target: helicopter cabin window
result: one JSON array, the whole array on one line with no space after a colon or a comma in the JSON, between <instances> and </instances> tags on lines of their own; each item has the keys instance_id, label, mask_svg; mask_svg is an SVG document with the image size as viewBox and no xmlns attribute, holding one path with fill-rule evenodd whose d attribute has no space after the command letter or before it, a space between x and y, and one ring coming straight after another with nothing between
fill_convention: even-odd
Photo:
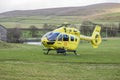
<instances>
[{"instance_id":1,"label":"helicopter cabin window","mask_svg":"<svg viewBox=\"0 0 120 80\"><path fill-rule=\"evenodd\" d=\"M64 34L63 37L63 41L68 41L69 39L68 35Z\"/></svg>"},{"instance_id":2,"label":"helicopter cabin window","mask_svg":"<svg viewBox=\"0 0 120 80\"><path fill-rule=\"evenodd\" d=\"M75 38L76 43L77 42L77 38Z\"/></svg>"},{"instance_id":3,"label":"helicopter cabin window","mask_svg":"<svg viewBox=\"0 0 120 80\"><path fill-rule=\"evenodd\" d=\"M59 38L58 36L58 41L62 41L62 34L60 34Z\"/></svg>"},{"instance_id":4,"label":"helicopter cabin window","mask_svg":"<svg viewBox=\"0 0 120 80\"><path fill-rule=\"evenodd\" d=\"M74 36L70 36L70 40L73 41L74 41Z\"/></svg>"}]
</instances>

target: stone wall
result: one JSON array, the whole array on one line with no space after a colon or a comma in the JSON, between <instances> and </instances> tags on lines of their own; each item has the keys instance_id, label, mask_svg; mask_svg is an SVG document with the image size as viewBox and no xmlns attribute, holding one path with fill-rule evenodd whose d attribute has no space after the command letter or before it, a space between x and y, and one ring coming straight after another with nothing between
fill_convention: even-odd
<instances>
[{"instance_id":1,"label":"stone wall","mask_svg":"<svg viewBox=\"0 0 120 80\"><path fill-rule=\"evenodd\" d=\"M4 26L0 25L0 40L5 41L7 41L7 30Z\"/></svg>"}]
</instances>

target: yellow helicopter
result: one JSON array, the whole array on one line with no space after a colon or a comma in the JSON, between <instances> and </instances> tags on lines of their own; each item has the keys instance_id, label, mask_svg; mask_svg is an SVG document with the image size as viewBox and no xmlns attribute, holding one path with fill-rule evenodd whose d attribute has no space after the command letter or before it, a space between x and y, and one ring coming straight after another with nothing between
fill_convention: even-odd
<instances>
[{"instance_id":1,"label":"yellow helicopter","mask_svg":"<svg viewBox=\"0 0 120 80\"><path fill-rule=\"evenodd\" d=\"M63 26L59 28L45 34L41 39L42 44L48 49L44 49L44 50L48 50L47 51L46 55L47 53L48 55L49 51L54 50L56 50L58 54L59 53L64 53L62 54L66 55L66 52L74 52L75 55L77 55L76 50L79 44L80 40L86 40L90 42L91 42L91 43L93 47L93 48L97 48L101 42L102 40L100 35L101 27L102 26L96 25L91 37L87 36L81 35L79 30L75 28L68 27L68 24L64 24Z\"/></svg>"}]
</instances>

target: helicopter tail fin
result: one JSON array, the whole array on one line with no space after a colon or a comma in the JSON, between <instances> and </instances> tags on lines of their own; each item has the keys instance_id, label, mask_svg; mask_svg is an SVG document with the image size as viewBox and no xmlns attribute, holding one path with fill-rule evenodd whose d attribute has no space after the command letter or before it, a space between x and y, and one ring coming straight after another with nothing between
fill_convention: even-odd
<instances>
[{"instance_id":1,"label":"helicopter tail fin","mask_svg":"<svg viewBox=\"0 0 120 80\"><path fill-rule=\"evenodd\" d=\"M101 26L97 25L96 26L92 34L91 41L92 46L95 48L97 48L102 41L100 33L101 29Z\"/></svg>"}]
</instances>

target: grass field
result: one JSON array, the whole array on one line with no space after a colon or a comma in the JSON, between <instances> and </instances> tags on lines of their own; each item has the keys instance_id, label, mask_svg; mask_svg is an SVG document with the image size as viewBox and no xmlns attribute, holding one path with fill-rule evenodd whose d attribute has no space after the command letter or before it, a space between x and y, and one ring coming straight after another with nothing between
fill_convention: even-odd
<instances>
[{"instance_id":1,"label":"grass field","mask_svg":"<svg viewBox=\"0 0 120 80\"><path fill-rule=\"evenodd\" d=\"M90 44L91 43L81 43L78 48L77 50L78 56L76 56L72 53L67 53L67 55L65 56L61 54L62 55L57 55L56 52L52 51L49 55L44 55L42 49L45 47L41 46L28 45L16 44L8 44L1 42L0 45L0 80L120 80L120 39L110 39L103 41L101 45L97 49L93 49Z\"/></svg>"}]
</instances>

